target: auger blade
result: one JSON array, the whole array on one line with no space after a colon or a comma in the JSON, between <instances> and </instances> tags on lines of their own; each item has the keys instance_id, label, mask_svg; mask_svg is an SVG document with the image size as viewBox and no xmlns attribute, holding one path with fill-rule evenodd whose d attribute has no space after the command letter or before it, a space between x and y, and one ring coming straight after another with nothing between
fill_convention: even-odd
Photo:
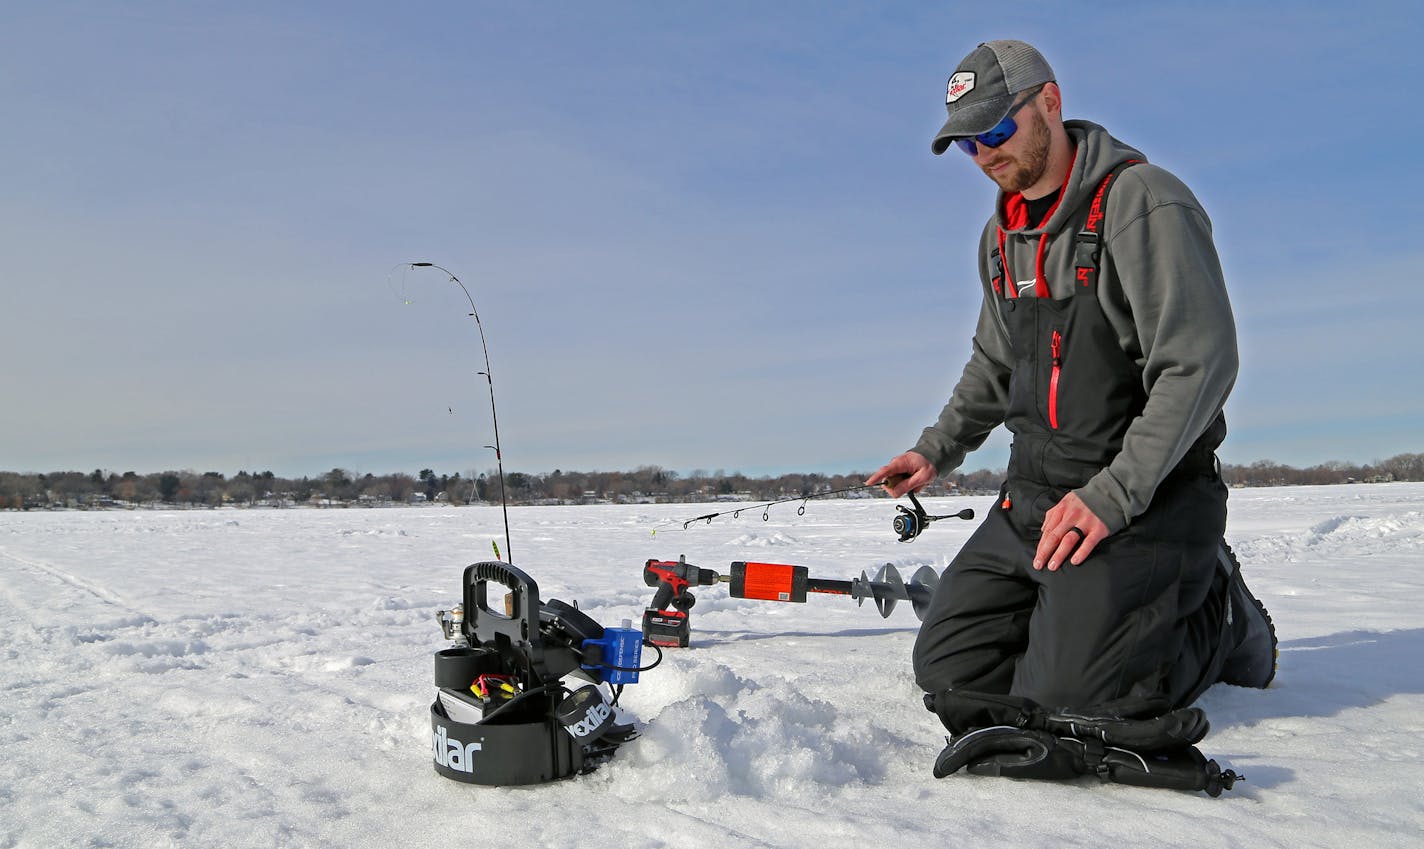
<instances>
[{"instance_id":1,"label":"auger blade","mask_svg":"<svg viewBox=\"0 0 1424 849\"><path fill-rule=\"evenodd\" d=\"M888 618L899 600L909 598L909 594L897 569L887 562L879 571L872 586L877 607L883 618Z\"/></svg>"},{"instance_id":2,"label":"auger blade","mask_svg":"<svg viewBox=\"0 0 1424 849\"><path fill-rule=\"evenodd\" d=\"M923 621L939 581L939 574L932 566L924 565L915 572L908 587L910 599L915 614L919 620Z\"/></svg>"}]
</instances>

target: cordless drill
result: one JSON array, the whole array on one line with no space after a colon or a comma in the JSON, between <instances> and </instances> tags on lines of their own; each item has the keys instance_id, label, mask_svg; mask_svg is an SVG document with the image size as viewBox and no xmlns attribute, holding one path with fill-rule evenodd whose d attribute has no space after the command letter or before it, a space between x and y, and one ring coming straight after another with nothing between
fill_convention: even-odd
<instances>
[{"instance_id":1,"label":"cordless drill","mask_svg":"<svg viewBox=\"0 0 1424 849\"><path fill-rule=\"evenodd\" d=\"M658 646L671 647L686 647L689 643L690 632L688 612L695 602L695 596L687 590L690 585L705 586L730 580L730 576L723 576L713 570L701 568L686 562L685 556L681 556L678 561L659 561L650 559L646 562L643 574L645 585L656 588L655 594L643 616L643 632L646 640Z\"/></svg>"}]
</instances>

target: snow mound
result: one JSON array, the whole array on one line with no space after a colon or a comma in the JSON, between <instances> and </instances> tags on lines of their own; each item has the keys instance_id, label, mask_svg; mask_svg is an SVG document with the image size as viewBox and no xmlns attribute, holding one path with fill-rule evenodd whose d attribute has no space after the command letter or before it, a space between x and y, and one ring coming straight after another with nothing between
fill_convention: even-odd
<instances>
[{"instance_id":1,"label":"snow mound","mask_svg":"<svg viewBox=\"0 0 1424 849\"><path fill-rule=\"evenodd\" d=\"M413 601L397 596L384 596L375 599L369 604L369 609L383 611L397 611L421 608L434 608L438 604L428 601Z\"/></svg>"},{"instance_id":2,"label":"snow mound","mask_svg":"<svg viewBox=\"0 0 1424 849\"><path fill-rule=\"evenodd\" d=\"M1361 546L1369 548L1383 547L1392 550L1424 547L1424 514L1416 510L1403 513L1376 517L1360 516L1342 516L1334 517L1311 528L1305 542L1306 546L1346 546L1356 550Z\"/></svg>"},{"instance_id":3,"label":"snow mound","mask_svg":"<svg viewBox=\"0 0 1424 849\"><path fill-rule=\"evenodd\" d=\"M740 678L724 667L686 674L678 689L692 691L667 705L653 717L643 736L625 748L607 771L615 793L629 801L691 802L727 794L788 800L823 794L830 788L878 783L885 775L895 742L887 732L827 701L806 695L790 680L773 676L760 684ZM649 772L675 772L681 779L671 784L638 781L635 777Z\"/></svg>"},{"instance_id":4,"label":"snow mound","mask_svg":"<svg viewBox=\"0 0 1424 849\"><path fill-rule=\"evenodd\" d=\"M1424 549L1424 511L1402 511L1369 516L1345 514L1336 515L1312 525L1304 531L1270 534L1238 543L1235 548L1244 561L1272 560L1284 562L1347 555L1353 558L1396 554Z\"/></svg>"},{"instance_id":5,"label":"snow mound","mask_svg":"<svg viewBox=\"0 0 1424 849\"><path fill-rule=\"evenodd\" d=\"M407 532L402 529L394 529L396 530L377 528L369 529L341 529L338 535L345 536L362 536L383 537L387 536L402 537L408 536Z\"/></svg>"},{"instance_id":6,"label":"snow mound","mask_svg":"<svg viewBox=\"0 0 1424 849\"><path fill-rule=\"evenodd\" d=\"M793 546L799 544L799 540L787 534L779 532L764 536L751 531L727 542L726 546L737 547L772 547Z\"/></svg>"}]
</instances>

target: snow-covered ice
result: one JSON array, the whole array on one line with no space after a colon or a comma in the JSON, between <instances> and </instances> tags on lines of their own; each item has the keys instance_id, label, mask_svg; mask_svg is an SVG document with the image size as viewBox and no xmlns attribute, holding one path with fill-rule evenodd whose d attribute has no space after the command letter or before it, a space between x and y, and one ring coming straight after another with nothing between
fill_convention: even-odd
<instances>
[{"instance_id":1,"label":"snow-covered ice","mask_svg":"<svg viewBox=\"0 0 1424 849\"><path fill-rule=\"evenodd\" d=\"M1249 779L1221 797L1095 783L1052 784L929 774L944 731L921 705L908 660L917 622L907 604L885 619L845 598L813 596L804 606L729 599L723 586L697 589L692 649L676 650L624 694L622 704L650 726L610 764L590 775L529 789L484 788L447 781L432 771L428 712L433 652L445 645L432 614L457 600L463 566L492 557L491 540L503 540L499 508L3 513L0 522L0 847L374 847L447 845L515 847L1041 847L1424 847L1424 483L1233 490L1228 537L1281 637L1280 674L1265 692L1217 685L1200 700L1214 726L1201 749ZM793 504L680 529L699 505L512 507L514 561L538 581L543 597L574 601L605 625L638 618L652 591L640 580L643 561L678 557L721 571L744 558L802 564L816 577L850 578L892 562L907 576L924 564L942 569L976 523L940 521L911 545L894 541L890 500L811 501L802 517ZM989 507L990 498L928 500L930 512Z\"/></svg>"}]
</instances>

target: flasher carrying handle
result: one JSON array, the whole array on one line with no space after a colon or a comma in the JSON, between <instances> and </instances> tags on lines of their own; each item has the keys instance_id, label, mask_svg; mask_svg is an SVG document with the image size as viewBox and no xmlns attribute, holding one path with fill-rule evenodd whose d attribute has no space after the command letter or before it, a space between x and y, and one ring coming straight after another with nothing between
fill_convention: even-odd
<instances>
[{"instance_id":1,"label":"flasher carrying handle","mask_svg":"<svg viewBox=\"0 0 1424 849\"><path fill-rule=\"evenodd\" d=\"M498 561L485 561L472 564L465 569L464 577L465 633L477 643L493 642L498 635L503 635L516 644L529 642L532 635L537 634L538 623L536 618L541 605L537 583L514 565ZM489 582L496 582L509 590L506 610L494 610L489 605Z\"/></svg>"}]
</instances>

